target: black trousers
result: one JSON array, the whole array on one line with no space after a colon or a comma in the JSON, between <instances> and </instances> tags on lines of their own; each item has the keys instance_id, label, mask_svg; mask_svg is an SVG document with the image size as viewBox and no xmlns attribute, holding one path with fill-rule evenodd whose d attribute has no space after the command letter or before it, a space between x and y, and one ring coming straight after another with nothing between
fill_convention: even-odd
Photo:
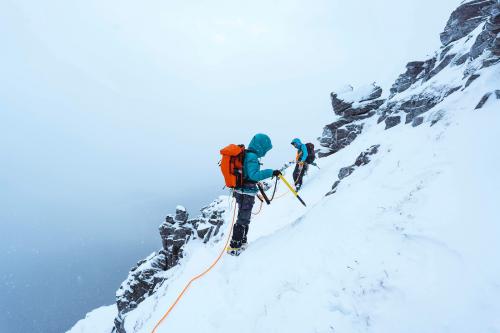
<instances>
[{"instance_id":1,"label":"black trousers","mask_svg":"<svg viewBox=\"0 0 500 333\"><path fill-rule=\"evenodd\" d=\"M235 197L238 208L238 213L237 220L233 228L232 240L230 246L233 248L239 248L243 244L247 243L247 235L251 218L252 211L255 201L255 196L235 192L233 195Z\"/></svg>"},{"instance_id":2,"label":"black trousers","mask_svg":"<svg viewBox=\"0 0 500 333\"><path fill-rule=\"evenodd\" d=\"M294 170L293 175L294 182L297 189L301 187L302 185L303 177L307 171L308 169L308 165L309 164L305 163L302 165L301 165L297 163Z\"/></svg>"}]
</instances>

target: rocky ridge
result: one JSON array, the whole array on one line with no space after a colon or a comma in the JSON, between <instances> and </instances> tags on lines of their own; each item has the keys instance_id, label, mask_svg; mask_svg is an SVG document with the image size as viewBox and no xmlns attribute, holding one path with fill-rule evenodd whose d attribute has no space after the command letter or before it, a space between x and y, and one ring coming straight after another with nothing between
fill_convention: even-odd
<instances>
[{"instance_id":1,"label":"rocky ridge","mask_svg":"<svg viewBox=\"0 0 500 333\"><path fill-rule=\"evenodd\" d=\"M421 61L411 61L406 66L406 71L397 78L390 89L388 98L382 98L382 89L375 84L357 89L350 88L331 93L332 107L334 112L338 117L336 121L324 127L322 136L318 138L321 146L320 157L331 155L350 144L362 131L367 121L377 115L377 123L384 123L386 130L402 123L418 126L427 121L432 125L442 117L437 109L435 114L424 119L424 115L453 93L460 89L466 89L480 74L481 69L500 63L500 0L475 0L462 3L451 15L443 31L440 35L442 46L431 58ZM436 77L440 74L457 70L461 72L461 78L443 85ZM489 98L495 98L499 95L496 91L486 93L483 103L478 101L478 108Z\"/></svg>"},{"instance_id":2,"label":"rocky ridge","mask_svg":"<svg viewBox=\"0 0 500 333\"><path fill-rule=\"evenodd\" d=\"M375 83L355 89L350 86L331 93L331 104L337 119L324 127L322 136L318 139L322 148L319 152L320 157L331 155L346 147L360 135L368 122L382 124L388 129L403 123L417 126L427 123L432 125L441 119L442 113L434 108L440 103L456 91L467 89L481 74L481 69L500 63L500 0L475 0L462 3L451 15L441 35L442 47L433 56L426 60L409 62L406 66L406 71L397 78L385 98L382 89ZM163 248L135 264L116 293L118 312L113 333L126 333L124 325L127 315L168 280L167 271L181 262L187 244L195 240L206 243L219 241L223 235L220 229L224 222L224 216L227 211L227 205L220 198L201 210L201 215L191 220L185 208L178 206L174 215L168 215L159 228ZM378 152L379 146L375 145L361 153L353 164L339 170L338 178L327 195L333 194L341 180L350 175L358 168L369 163L372 155ZM449 81L444 85L435 79L447 71L460 71L459 79ZM486 93L478 103L479 109L491 98L500 99L500 91L496 90Z\"/></svg>"},{"instance_id":3,"label":"rocky ridge","mask_svg":"<svg viewBox=\"0 0 500 333\"><path fill-rule=\"evenodd\" d=\"M226 198L221 197L202 209L200 215L193 219L189 219L189 214L183 206L177 206L175 215L167 215L164 222L158 227L162 243L162 249L153 253L146 258L140 261L131 269L127 278L121 285L116 293L116 302L118 311L113 332L120 333L126 333L124 326L127 313L133 310L147 297L153 294L168 278L166 272L171 268L176 266L183 255L186 244L195 240L205 243L212 242L218 242L223 233L219 230L224 222L224 214L227 209Z\"/></svg>"}]
</instances>

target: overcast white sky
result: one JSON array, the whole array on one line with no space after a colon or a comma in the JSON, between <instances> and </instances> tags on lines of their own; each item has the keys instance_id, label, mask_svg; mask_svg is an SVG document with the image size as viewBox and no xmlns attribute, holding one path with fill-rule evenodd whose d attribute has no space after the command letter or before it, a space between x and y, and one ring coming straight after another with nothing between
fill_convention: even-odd
<instances>
[{"instance_id":1,"label":"overcast white sky","mask_svg":"<svg viewBox=\"0 0 500 333\"><path fill-rule=\"evenodd\" d=\"M358 85L376 81L386 87L392 83L408 61L422 59L439 46L439 34L452 10L460 0L382 0L378 1L268 0L241 1L79 0L1 0L0 5L0 220L0 251L8 254L8 263L0 269L4 280L14 284L16 277L7 278L2 269L15 273L20 259L45 260L42 270L54 267L64 254L66 261L118 249L131 252L129 256L112 255L92 261L97 267L94 279L112 261L123 260L123 269L105 281L121 281L132 262L161 245L155 230L166 213L171 212L178 203L195 210L218 194L223 184L217 168L218 150L227 143L247 143L254 133L263 132L271 136L275 148L264 161L268 167L276 167L295 155L289 143L295 135L310 141L321 135L323 126L333 119L328 95L334 88L347 83ZM78 263L73 271L63 273L81 279ZM0 314L0 325L10 320ZM76 301L78 295L66 295Z\"/></svg>"}]
</instances>

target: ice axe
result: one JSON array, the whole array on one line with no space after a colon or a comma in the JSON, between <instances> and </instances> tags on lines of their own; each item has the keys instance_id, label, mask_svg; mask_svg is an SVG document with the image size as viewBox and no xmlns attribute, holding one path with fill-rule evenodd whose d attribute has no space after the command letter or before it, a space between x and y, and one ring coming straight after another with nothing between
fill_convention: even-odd
<instances>
[{"instance_id":1,"label":"ice axe","mask_svg":"<svg viewBox=\"0 0 500 333\"><path fill-rule=\"evenodd\" d=\"M288 188L297 198L305 207L307 207L306 204L298 194L292 187L286 179L285 179L281 174L277 176L285 183L285 184Z\"/></svg>"},{"instance_id":2,"label":"ice axe","mask_svg":"<svg viewBox=\"0 0 500 333\"><path fill-rule=\"evenodd\" d=\"M258 188L262 196L262 197L265 201L267 205L270 205L271 202L267 196L265 192L261 183L257 183Z\"/></svg>"}]
</instances>

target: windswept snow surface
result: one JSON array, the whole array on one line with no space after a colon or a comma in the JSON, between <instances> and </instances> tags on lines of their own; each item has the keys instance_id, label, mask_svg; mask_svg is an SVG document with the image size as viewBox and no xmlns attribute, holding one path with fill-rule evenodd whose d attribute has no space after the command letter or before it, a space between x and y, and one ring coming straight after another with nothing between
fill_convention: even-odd
<instances>
[{"instance_id":1,"label":"windswept snow surface","mask_svg":"<svg viewBox=\"0 0 500 333\"><path fill-rule=\"evenodd\" d=\"M296 332L454 332L500 332L500 261L500 221L498 208L500 200L500 156L497 145L500 141L500 101L492 98L479 110L473 109L484 93L500 87L500 65L484 73L465 90L454 93L427 113L426 122L417 128L400 125L385 131L383 124L367 123L364 132L348 147L331 156L317 161L322 169L311 168L300 195L309 205L304 207L279 184L277 200L252 219L249 236L250 247L239 257L224 256L219 264L203 278L195 282L157 332L251 333ZM125 325L128 333L149 333L189 280L209 266L223 246L222 242L208 245L193 241L188 247L182 264L166 272L170 278L159 290L127 315ZM352 164L360 153L374 144L381 146L368 165L358 168L340 183L335 194L325 197L337 177L339 169ZM442 120L430 126L437 113ZM69 332L100 333L73 329ZM231 217L228 210L226 231Z\"/></svg>"}]
</instances>

